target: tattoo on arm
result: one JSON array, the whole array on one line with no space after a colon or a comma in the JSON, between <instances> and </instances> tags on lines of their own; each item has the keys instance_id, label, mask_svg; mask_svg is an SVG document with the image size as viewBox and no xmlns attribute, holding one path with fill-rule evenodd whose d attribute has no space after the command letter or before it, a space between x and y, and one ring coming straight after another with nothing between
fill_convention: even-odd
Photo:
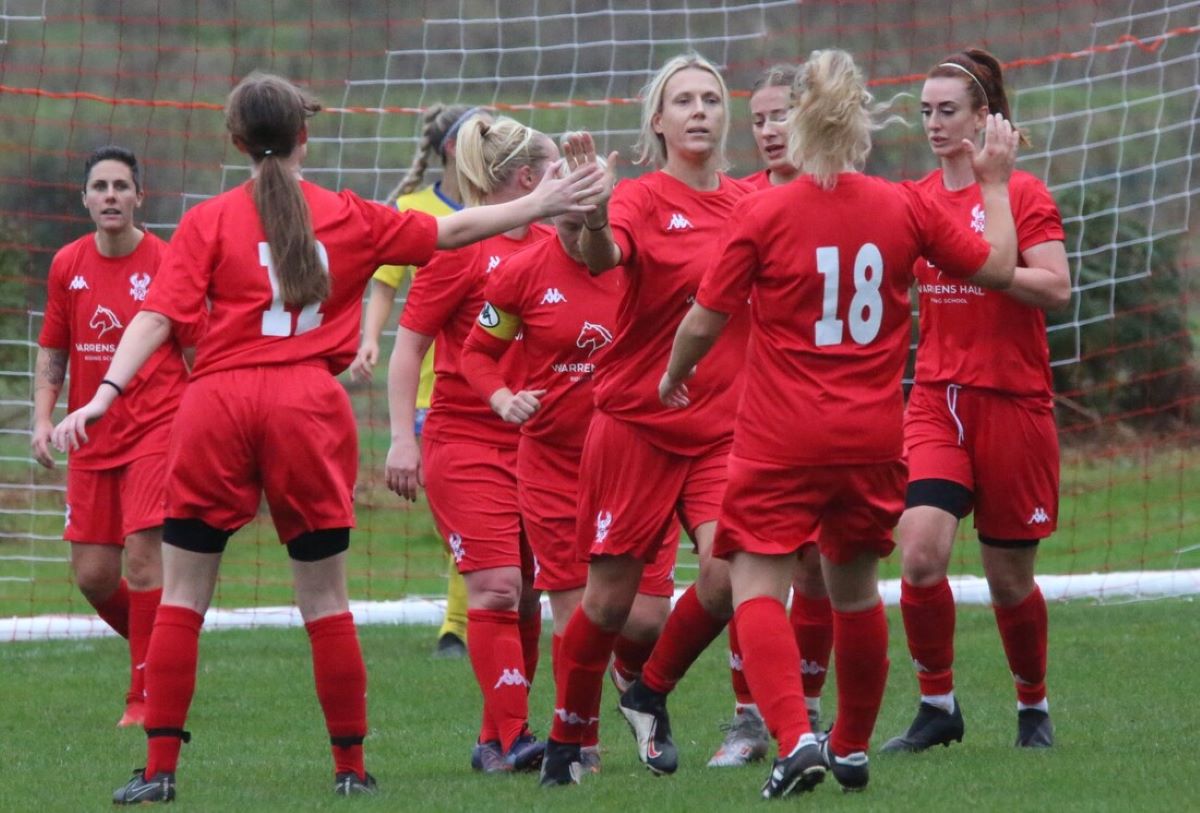
<instances>
[{"instance_id":1,"label":"tattoo on arm","mask_svg":"<svg viewBox=\"0 0 1200 813\"><path fill-rule=\"evenodd\" d=\"M37 371L36 387L40 388L46 386L60 388L64 382L68 356L65 350L42 348L41 356Z\"/></svg>"}]
</instances>

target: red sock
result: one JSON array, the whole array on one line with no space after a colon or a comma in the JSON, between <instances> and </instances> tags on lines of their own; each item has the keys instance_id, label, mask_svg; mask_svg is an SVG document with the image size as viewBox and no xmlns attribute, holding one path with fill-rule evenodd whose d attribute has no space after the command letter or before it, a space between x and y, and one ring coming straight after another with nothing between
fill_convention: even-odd
<instances>
[{"instance_id":1,"label":"red sock","mask_svg":"<svg viewBox=\"0 0 1200 813\"><path fill-rule=\"evenodd\" d=\"M470 609L468 613L468 650L476 678L483 694L485 713L490 717L503 751L508 752L514 742L527 728L529 683L524 672L524 657L519 626L518 614L514 611L502 611Z\"/></svg>"},{"instance_id":2,"label":"red sock","mask_svg":"<svg viewBox=\"0 0 1200 813\"><path fill-rule=\"evenodd\" d=\"M921 695L943 695L953 692L953 674L955 618L955 604L948 580L944 579L930 587L916 587L902 580L900 604L909 650L915 666Z\"/></svg>"},{"instance_id":3,"label":"red sock","mask_svg":"<svg viewBox=\"0 0 1200 813\"><path fill-rule=\"evenodd\" d=\"M830 746L835 754L842 756L867 749L882 701L889 665L887 653L888 641L887 621L882 601L870 610L846 613L834 611L834 646L836 654L836 678L838 698L836 722L830 736Z\"/></svg>"},{"instance_id":4,"label":"red sock","mask_svg":"<svg viewBox=\"0 0 1200 813\"><path fill-rule=\"evenodd\" d=\"M800 670L800 657L784 605L774 597L760 596L741 603L736 611L732 627L736 626L741 647L743 671L753 698L758 699L758 708L769 730L778 743L780 755L790 754L803 734L811 732L802 690Z\"/></svg>"},{"instance_id":5,"label":"red sock","mask_svg":"<svg viewBox=\"0 0 1200 813\"><path fill-rule=\"evenodd\" d=\"M594 718L598 720L599 703L604 675L618 633L603 630L591 621L581 607L576 607L564 632L559 650L560 664L557 674L555 712L550 734L551 738L560 743L583 743L589 725L594 725Z\"/></svg>"},{"instance_id":6,"label":"red sock","mask_svg":"<svg viewBox=\"0 0 1200 813\"><path fill-rule=\"evenodd\" d=\"M367 732L367 717L366 702L367 680L366 671L352 614L344 613L324 617L306 624L312 650L313 668L317 695L325 717L336 773L352 771L361 779L365 776L362 741Z\"/></svg>"},{"instance_id":7,"label":"red sock","mask_svg":"<svg viewBox=\"0 0 1200 813\"><path fill-rule=\"evenodd\" d=\"M670 693L700 655L728 624L728 619L716 619L702 606L696 594L696 588L694 584L685 591L676 604L650 657L643 668L642 683L653 691L665 694Z\"/></svg>"},{"instance_id":8,"label":"red sock","mask_svg":"<svg viewBox=\"0 0 1200 813\"><path fill-rule=\"evenodd\" d=\"M198 640L204 617L189 608L170 605L159 605L146 657L146 703L145 726L148 737L148 751L145 775L151 778L160 772L175 772L182 741L180 735L150 736L157 729L183 730L194 691L198 654Z\"/></svg>"},{"instance_id":9,"label":"red sock","mask_svg":"<svg viewBox=\"0 0 1200 813\"><path fill-rule=\"evenodd\" d=\"M519 624L519 634L522 647L524 671L527 679L531 685L534 680L540 657L540 638L542 627L542 621L539 604L537 612L529 617L520 619Z\"/></svg>"},{"instance_id":10,"label":"red sock","mask_svg":"<svg viewBox=\"0 0 1200 813\"><path fill-rule=\"evenodd\" d=\"M1048 624L1046 603L1039 587L1035 585L1034 590L1019 604L1012 607L993 606L1000 635L1017 690L1018 700L1023 704L1036 705L1046 698L1045 680L1047 663Z\"/></svg>"},{"instance_id":11,"label":"red sock","mask_svg":"<svg viewBox=\"0 0 1200 813\"><path fill-rule=\"evenodd\" d=\"M754 700L745 676L743 654L740 646L735 620L728 624L729 656L731 682L737 703L742 704L753 704Z\"/></svg>"},{"instance_id":12,"label":"red sock","mask_svg":"<svg viewBox=\"0 0 1200 813\"><path fill-rule=\"evenodd\" d=\"M127 702L143 702L145 694L145 661L157 609L161 599L162 591L160 587L152 590L129 592L128 637L131 660L131 679Z\"/></svg>"},{"instance_id":13,"label":"red sock","mask_svg":"<svg viewBox=\"0 0 1200 813\"><path fill-rule=\"evenodd\" d=\"M620 634L615 641L613 651L615 668L622 678L631 681L640 676L647 661L654 649L657 639L653 639L642 641L632 639Z\"/></svg>"},{"instance_id":14,"label":"red sock","mask_svg":"<svg viewBox=\"0 0 1200 813\"><path fill-rule=\"evenodd\" d=\"M801 656L801 672L805 697L820 698L826 680L833 644L832 611L828 597L812 598L794 592L790 614L790 621Z\"/></svg>"},{"instance_id":15,"label":"red sock","mask_svg":"<svg viewBox=\"0 0 1200 813\"><path fill-rule=\"evenodd\" d=\"M123 638L129 638L129 631L130 593L126 580L122 578L117 589L103 602L98 605L93 605L99 617Z\"/></svg>"}]
</instances>

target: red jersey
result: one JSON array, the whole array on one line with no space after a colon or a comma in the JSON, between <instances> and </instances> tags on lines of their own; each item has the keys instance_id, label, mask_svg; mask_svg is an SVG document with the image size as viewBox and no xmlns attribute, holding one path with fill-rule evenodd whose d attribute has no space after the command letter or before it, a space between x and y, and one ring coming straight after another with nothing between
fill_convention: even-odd
<instances>
[{"instance_id":1,"label":"red jersey","mask_svg":"<svg viewBox=\"0 0 1200 813\"><path fill-rule=\"evenodd\" d=\"M164 241L146 232L134 251L125 257L113 258L102 256L96 247L94 234L88 234L62 248L53 258L48 279L48 299L38 345L68 352L69 376L68 407L72 412L85 404L97 390L128 323L143 306L168 246ZM169 340L150 357L101 421L89 430L89 443L70 453L70 465L78 469L104 469L122 466L138 458L166 452L170 423L178 406L187 377L180 346Z\"/></svg>"},{"instance_id":2,"label":"red jersey","mask_svg":"<svg viewBox=\"0 0 1200 813\"><path fill-rule=\"evenodd\" d=\"M763 169L742 179L743 183L749 185L752 190L762 190L771 188L773 186L769 177L770 169Z\"/></svg>"},{"instance_id":3,"label":"red jersey","mask_svg":"<svg viewBox=\"0 0 1200 813\"><path fill-rule=\"evenodd\" d=\"M921 384L951 383L992 389L1015 395L1051 396L1052 384L1044 311L1023 303L1004 293L944 279L936 266L919 259L914 270L918 280L920 336L914 380ZM1043 243L1065 239L1061 216L1045 185L1027 172L1014 172L1009 184L1010 200L1018 237L1018 249L1022 251ZM956 192L945 189L940 168L917 183L924 193L945 206L956 223L982 234L986 222L978 183ZM1017 266L1027 265L1021 256Z\"/></svg>"},{"instance_id":4,"label":"red jersey","mask_svg":"<svg viewBox=\"0 0 1200 813\"><path fill-rule=\"evenodd\" d=\"M282 364L311 363L324 365L336 376L354 359L358 342L362 293L373 272L382 264L417 264L427 262L437 247L437 219L417 211L400 212L363 200L348 190L338 194L302 180L301 188L310 212L320 255L331 276L331 293L325 301L300 308L284 306L270 252L252 196L250 182L200 204L185 214L172 240L163 268L145 306L185 325L201 321L211 306L209 329L199 343L193 378L220 370Z\"/></svg>"},{"instance_id":5,"label":"red jersey","mask_svg":"<svg viewBox=\"0 0 1200 813\"><path fill-rule=\"evenodd\" d=\"M742 182L722 175L717 191L698 191L660 170L619 184L608 207L613 234L622 256L623 295L618 310L614 344L596 379L596 408L645 431L646 440L668 452L692 456L728 437L732 430L748 333L748 308L736 309L728 326L688 385L693 404L685 411L663 407L656 391L668 360L676 329L691 306L707 264L723 243L735 204L752 190Z\"/></svg>"},{"instance_id":6,"label":"red jersey","mask_svg":"<svg viewBox=\"0 0 1200 813\"><path fill-rule=\"evenodd\" d=\"M545 390L540 409L520 427L522 435L577 455L581 452L592 412L592 378L612 344L621 281L617 274L590 275L586 267L569 256L556 236L528 247L505 259L487 281L485 293L488 304L503 314L497 327L491 320L477 322L466 346L487 349L489 335L510 340L515 323L502 335L496 332L508 323L505 315L518 318L527 373L522 389Z\"/></svg>"},{"instance_id":7,"label":"red jersey","mask_svg":"<svg viewBox=\"0 0 1200 813\"><path fill-rule=\"evenodd\" d=\"M954 226L945 210L912 187L856 173L843 173L833 190L822 190L807 176L752 196L736 209L732 237L707 273L696 300L704 307L724 313L738 312L753 292L752 334L746 359L745 391L737 417L733 454L742 458L793 465L872 464L899 459L902 448L902 375L910 339L912 266L917 257L927 254L950 275L966 278L985 263L991 247L968 230Z\"/></svg>"},{"instance_id":8,"label":"red jersey","mask_svg":"<svg viewBox=\"0 0 1200 813\"><path fill-rule=\"evenodd\" d=\"M504 422L471 388L460 370L460 355L464 344L485 303L484 289L488 279L504 259L521 249L553 234L553 230L541 224L533 224L521 240L497 235L454 251L442 251L414 277L399 324L404 328L435 339L434 371L436 377L431 405L422 431L423 435L442 442L466 442L508 448L516 448L520 427ZM521 388L524 370L520 346L513 346L501 358L501 374L514 390Z\"/></svg>"}]
</instances>

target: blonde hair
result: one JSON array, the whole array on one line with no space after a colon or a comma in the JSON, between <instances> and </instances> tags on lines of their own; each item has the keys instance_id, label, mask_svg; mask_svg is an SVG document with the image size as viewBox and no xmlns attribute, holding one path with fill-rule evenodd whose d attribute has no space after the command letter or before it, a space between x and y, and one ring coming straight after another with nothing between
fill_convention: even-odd
<instances>
[{"instance_id":1,"label":"blonde hair","mask_svg":"<svg viewBox=\"0 0 1200 813\"><path fill-rule=\"evenodd\" d=\"M701 55L692 52L669 59L642 90L642 113L639 135L634 147L637 154L635 163L646 165L653 162L656 167L665 166L668 158L665 138L653 130L653 118L662 111L666 84L673 76L681 71L692 68L707 71L715 78L719 86L725 111L717 151L719 170L727 169L726 145L729 128L729 96L726 84L718 69Z\"/></svg>"},{"instance_id":2,"label":"blonde hair","mask_svg":"<svg viewBox=\"0 0 1200 813\"><path fill-rule=\"evenodd\" d=\"M519 167L528 166L539 176L543 164L553 156L546 148L547 139L539 132L503 115L492 119L483 115L474 115L461 124L457 137L456 164L460 189L464 202L470 206L481 205L487 197L505 184Z\"/></svg>"},{"instance_id":3,"label":"blonde hair","mask_svg":"<svg viewBox=\"0 0 1200 813\"><path fill-rule=\"evenodd\" d=\"M387 205L392 206L399 197L412 193L421 185L432 156L436 154L444 167L446 164L446 143L458 135L454 125L459 125L468 118L468 114L483 113L485 109L461 104L444 105L436 102L425 111L421 135L416 154L405 176L387 197Z\"/></svg>"},{"instance_id":4,"label":"blonde hair","mask_svg":"<svg viewBox=\"0 0 1200 813\"><path fill-rule=\"evenodd\" d=\"M874 96L868 92L863 75L848 52L837 49L816 50L801 67L793 89L794 105L788 116L788 158L804 173L811 175L819 187L834 189L838 173L849 167L858 172L864 168L872 146L872 133L893 122L902 122L901 118L893 115L879 121L891 103L874 104Z\"/></svg>"},{"instance_id":5,"label":"blonde hair","mask_svg":"<svg viewBox=\"0 0 1200 813\"><path fill-rule=\"evenodd\" d=\"M318 257L310 211L297 179L283 164L299 144L308 119L321 109L321 105L310 95L282 77L256 71L243 78L230 93L225 106L226 127L236 143L258 163L258 172L253 182L253 198L270 251L283 300L287 305L298 306L324 301L330 293L331 285L328 272Z\"/></svg>"}]
</instances>

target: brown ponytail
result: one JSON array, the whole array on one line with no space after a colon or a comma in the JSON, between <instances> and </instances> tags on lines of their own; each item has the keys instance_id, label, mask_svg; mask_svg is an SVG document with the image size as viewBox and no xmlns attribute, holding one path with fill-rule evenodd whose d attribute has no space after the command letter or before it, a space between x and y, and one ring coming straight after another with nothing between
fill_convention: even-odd
<instances>
[{"instance_id":1,"label":"brown ponytail","mask_svg":"<svg viewBox=\"0 0 1200 813\"><path fill-rule=\"evenodd\" d=\"M243 79L229 95L226 106L226 126L236 143L258 163L258 173L253 183L253 197L270 250L281 297L287 306L302 306L322 301L330 294L330 275L318 258L310 211L297 179L283 163L303 140L307 119L322 108L316 100L282 77L255 71Z\"/></svg>"},{"instance_id":2,"label":"brown ponytail","mask_svg":"<svg viewBox=\"0 0 1200 813\"><path fill-rule=\"evenodd\" d=\"M932 78L957 78L965 82L973 111L987 106L990 113L998 113L1012 123L1010 107L1005 88L1001 64L995 56L986 50L973 48L948 56L930 70L928 76ZM1019 130L1021 143L1027 146L1031 143L1026 134Z\"/></svg>"}]
</instances>

